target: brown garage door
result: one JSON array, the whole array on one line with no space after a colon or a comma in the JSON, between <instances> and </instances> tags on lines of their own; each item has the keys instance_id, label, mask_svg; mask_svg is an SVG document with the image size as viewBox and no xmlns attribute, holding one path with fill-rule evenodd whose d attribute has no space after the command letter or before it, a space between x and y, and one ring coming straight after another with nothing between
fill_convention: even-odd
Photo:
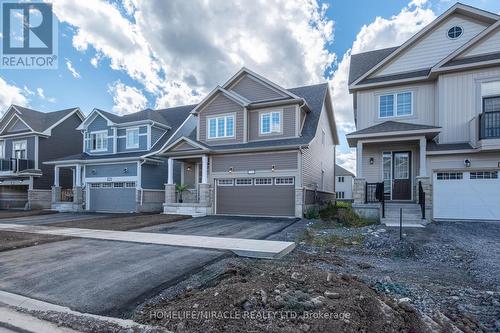
<instances>
[{"instance_id":1,"label":"brown garage door","mask_svg":"<svg viewBox=\"0 0 500 333\"><path fill-rule=\"evenodd\" d=\"M221 179L217 180L216 199L216 214L241 215L280 216L294 216L295 212L294 177L276 177L274 178L251 178Z\"/></svg>"},{"instance_id":2,"label":"brown garage door","mask_svg":"<svg viewBox=\"0 0 500 333\"><path fill-rule=\"evenodd\" d=\"M28 201L28 186L22 185L6 185L4 186L0 186L0 209L24 209Z\"/></svg>"}]
</instances>

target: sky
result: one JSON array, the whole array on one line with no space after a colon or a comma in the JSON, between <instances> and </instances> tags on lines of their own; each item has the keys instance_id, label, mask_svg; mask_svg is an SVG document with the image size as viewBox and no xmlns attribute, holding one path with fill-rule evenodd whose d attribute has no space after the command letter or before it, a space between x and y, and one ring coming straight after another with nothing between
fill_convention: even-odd
<instances>
[{"instance_id":1,"label":"sky","mask_svg":"<svg viewBox=\"0 0 500 333\"><path fill-rule=\"evenodd\" d=\"M216 86L222 84L243 66L247 67L286 88L329 81L332 92L335 116L341 141L337 151L337 162L351 171L355 171L355 152L346 145L345 134L355 130L352 108L352 97L347 90L347 79L351 54L387 47L400 45L456 2L447 0L326 0L230 0L126 0L120 1L88 0L84 1L64 0L53 0L53 10L58 22L58 69L21 70L17 69L0 69L0 109L2 113L13 103L46 112L78 106L86 115L97 107L120 115L148 108L160 108L195 103L200 100ZM461 2L500 14L500 0L465 0Z\"/></svg>"}]
</instances>

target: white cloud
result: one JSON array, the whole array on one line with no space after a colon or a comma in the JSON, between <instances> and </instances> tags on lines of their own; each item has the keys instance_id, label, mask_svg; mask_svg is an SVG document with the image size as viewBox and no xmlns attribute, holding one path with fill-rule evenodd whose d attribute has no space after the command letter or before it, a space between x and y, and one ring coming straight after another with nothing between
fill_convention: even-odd
<instances>
[{"instance_id":1,"label":"white cloud","mask_svg":"<svg viewBox=\"0 0 500 333\"><path fill-rule=\"evenodd\" d=\"M378 17L371 23L362 27L356 37L351 49L344 54L333 77L331 84L333 91L333 100L335 109L337 124L340 129L348 133L355 129L352 104L352 96L348 91L348 77L351 52L355 54L367 51L400 45L430 22L436 17L434 13L431 9L425 8L426 0L413 0L408 6L402 9L400 13L389 18L389 19Z\"/></svg>"},{"instance_id":2,"label":"white cloud","mask_svg":"<svg viewBox=\"0 0 500 333\"><path fill-rule=\"evenodd\" d=\"M51 103L55 103L56 101L56 99L52 97L46 97L45 94L44 89L40 88L37 88L36 90L37 94L40 99L45 100ZM26 90L26 87L25 88Z\"/></svg>"},{"instance_id":3,"label":"white cloud","mask_svg":"<svg viewBox=\"0 0 500 333\"><path fill-rule=\"evenodd\" d=\"M336 163L341 166L355 174L356 174L356 153L353 149L353 151L345 152L337 152L336 157Z\"/></svg>"},{"instance_id":4,"label":"white cloud","mask_svg":"<svg viewBox=\"0 0 500 333\"><path fill-rule=\"evenodd\" d=\"M270 2L266 1L185 1L135 0L121 3L127 14L133 13L133 20L129 20L116 5L95 0L82 1L54 0L54 11L60 20L73 26L76 32L73 38L73 46L82 51L92 48L99 54L109 59L111 68L126 72L131 78L144 86L145 90L157 97L157 104L162 106L189 102L202 96L229 77L242 66L246 66L285 86L314 83L324 81L324 72L328 71L335 57L326 47L333 39L333 22L325 17L326 7L318 5L315 0L290 1L284 0ZM100 58L91 59L92 66L97 66Z\"/></svg>"},{"instance_id":5,"label":"white cloud","mask_svg":"<svg viewBox=\"0 0 500 333\"><path fill-rule=\"evenodd\" d=\"M112 111L116 113L121 115L130 113L140 111L146 108L148 102L146 98L140 90L134 87L128 86L119 81L115 81L112 85L109 85L108 90L111 95L112 93L114 105Z\"/></svg>"},{"instance_id":6,"label":"white cloud","mask_svg":"<svg viewBox=\"0 0 500 333\"><path fill-rule=\"evenodd\" d=\"M74 78L79 79L81 77L80 75L73 66L71 61L70 60L66 58L66 64L67 68L70 72Z\"/></svg>"},{"instance_id":7,"label":"white cloud","mask_svg":"<svg viewBox=\"0 0 500 333\"><path fill-rule=\"evenodd\" d=\"M11 104L15 104L23 106L28 106L28 100L26 96L28 92L14 85L10 84L0 77L0 113L4 114L3 113Z\"/></svg>"}]
</instances>

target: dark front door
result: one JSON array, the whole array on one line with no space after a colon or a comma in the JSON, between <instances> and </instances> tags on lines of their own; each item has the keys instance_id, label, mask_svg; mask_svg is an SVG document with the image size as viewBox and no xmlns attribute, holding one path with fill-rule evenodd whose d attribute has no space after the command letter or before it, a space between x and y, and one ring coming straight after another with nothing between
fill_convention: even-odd
<instances>
[{"instance_id":1,"label":"dark front door","mask_svg":"<svg viewBox=\"0 0 500 333\"><path fill-rule=\"evenodd\" d=\"M411 200L411 152L393 152L393 179L392 200Z\"/></svg>"}]
</instances>

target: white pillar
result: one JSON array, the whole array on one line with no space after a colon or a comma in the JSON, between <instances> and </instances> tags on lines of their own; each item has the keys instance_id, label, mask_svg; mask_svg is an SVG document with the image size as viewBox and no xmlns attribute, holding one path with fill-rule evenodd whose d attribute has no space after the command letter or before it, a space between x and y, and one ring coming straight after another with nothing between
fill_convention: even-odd
<instances>
[{"instance_id":1,"label":"white pillar","mask_svg":"<svg viewBox=\"0 0 500 333\"><path fill-rule=\"evenodd\" d=\"M208 156L206 155L202 155L202 184L207 184L208 182Z\"/></svg>"},{"instance_id":2,"label":"white pillar","mask_svg":"<svg viewBox=\"0 0 500 333\"><path fill-rule=\"evenodd\" d=\"M76 187L81 187L81 167L80 165L76 165L76 174L75 172L76 180Z\"/></svg>"},{"instance_id":3,"label":"white pillar","mask_svg":"<svg viewBox=\"0 0 500 333\"><path fill-rule=\"evenodd\" d=\"M168 176L167 183L169 184L173 184L173 160L172 158L168 158L168 162L167 166L168 168L167 173L168 171Z\"/></svg>"},{"instance_id":4,"label":"white pillar","mask_svg":"<svg viewBox=\"0 0 500 333\"><path fill-rule=\"evenodd\" d=\"M55 187L59 187L59 170L60 168L56 166L54 169L54 185Z\"/></svg>"},{"instance_id":5,"label":"white pillar","mask_svg":"<svg viewBox=\"0 0 500 333\"><path fill-rule=\"evenodd\" d=\"M421 138L420 139L420 143L419 147L420 151L420 165L419 176L423 177L426 176L427 176L426 165L427 164L426 157L426 139L427 138L423 137Z\"/></svg>"},{"instance_id":6,"label":"white pillar","mask_svg":"<svg viewBox=\"0 0 500 333\"><path fill-rule=\"evenodd\" d=\"M356 157L356 176L357 178L361 178L363 177L362 170L362 165L363 147L363 143L360 141L357 142Z\"/></svg>"}]
</instances>

